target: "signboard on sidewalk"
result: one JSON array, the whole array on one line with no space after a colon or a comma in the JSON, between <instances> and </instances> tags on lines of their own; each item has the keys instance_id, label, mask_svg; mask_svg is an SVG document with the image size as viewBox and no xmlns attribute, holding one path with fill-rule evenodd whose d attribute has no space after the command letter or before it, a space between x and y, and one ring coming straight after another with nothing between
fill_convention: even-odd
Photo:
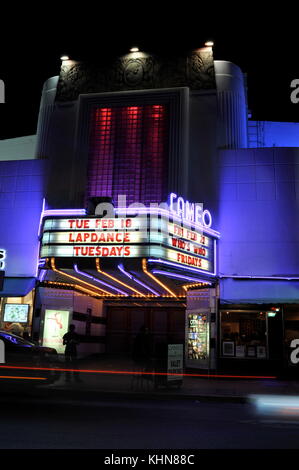
<instances>
[{"instance_id":1,"label":"signboard on sidewalk","mask_svg":"<svg viewBox=\"0 0 299 470\"><path fill-rule=\"evenodd\" d=\"M183 374L183 358L184 360L183 351L183 344L168 344L168 356L167 373L170 374L176 374L174 375L167 375L167 380L169 381L178 380L182 380L182 375L175 375L178 374Z\"/></svg>"}]
</instances>

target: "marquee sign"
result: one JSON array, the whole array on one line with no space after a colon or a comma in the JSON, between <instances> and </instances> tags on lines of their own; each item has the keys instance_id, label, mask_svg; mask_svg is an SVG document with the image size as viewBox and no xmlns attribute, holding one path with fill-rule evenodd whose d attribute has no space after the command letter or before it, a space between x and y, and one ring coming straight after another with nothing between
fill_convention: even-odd
<instances>
[{"instance_id":1,"label":"marquee sign","mask_svg":"<svg viewBox=\"0 0 299 470\"><path fill-rule=\"evenodd\" d=\"M156 213L150 215L146 213L132 217L99 218L95 217L77 217L73 218L57 217L46 218L44 222L41 244L41 257L56 257L89 258L95 257L110 258L146 258L153 257L168 260L184 266L192 266L209 274L215 274L216 238L212 232L198 226L194 227L190 224L186 226L170 214L166 215Z\"/></svg>"}]
</instances>

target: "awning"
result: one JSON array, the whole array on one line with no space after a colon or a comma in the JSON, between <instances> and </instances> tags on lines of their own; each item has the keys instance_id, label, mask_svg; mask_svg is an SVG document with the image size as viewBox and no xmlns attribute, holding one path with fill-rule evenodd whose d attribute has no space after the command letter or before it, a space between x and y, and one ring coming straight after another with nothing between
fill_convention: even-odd
<instances>
[{"instance_id":1,"label":"awning","mask_svg":"<svg viewBox=\"0 0 299 470\"><path fill-rule=\"evenodd\" d=\"M36 279L34 277L26 278L8 277L4 279L3 290L0 290L0 297L22 297L26 295L35 287L35 283Z\"/></svg>"},{"instance_id":2,"label":"awning","mask_svg":"<svg viewBox=\"0 0 299 470\"><path fill-rule=\"evenodd\" d=\"M281 280L275 279L271 280L255 279L251 280L245 279L234 279L228 278L220 280L220 302L228 304L252 304L256 303L260 304L265 303L299 303L299 280Z\"/></svg>"}]
</instances>

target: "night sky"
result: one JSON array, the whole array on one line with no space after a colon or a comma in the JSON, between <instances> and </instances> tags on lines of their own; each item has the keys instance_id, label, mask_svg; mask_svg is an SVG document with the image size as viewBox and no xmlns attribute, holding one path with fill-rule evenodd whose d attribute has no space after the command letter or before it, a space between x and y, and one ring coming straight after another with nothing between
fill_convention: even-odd
<instances>
[{"instance_id":1,"label":"night sky","mask_svg":"<svg viewBox=\"0 0 299 470\"><path fill-rule=\"evenodd\" d=\"M182 53L204 45L205 40L214 40L214 58L220 60L229 60L241 67L248 77L248 100L253 119L264 120L299 122L299 106L290 102L290 82L299 76L299 29L297 23L297 13L293 10L273 13L273 8L262 17L260 8L241 4L230 13L227 9L220 11L216 4L210 4L205 7L194 7L194 2L184 2L184 10L171 6L160 11L159 3L129 4L126 8L123 3L113 5L107 10L85 6L83 11L52 11L54 6L46 6L49 10L30 20L20 13L17 19L6 18L9 27L0 30L1 47L0 78L5 81L6 95L6 104L0 104L0 139L37 133L36 129L40 97L43 84L46 79L59 73L61 55L66 54L75 59L94 58L98 61L113 56L118 56L128 52L131 46L138 46L142 50L159 54L168 51Z\"/></svg>"}]
</instances>

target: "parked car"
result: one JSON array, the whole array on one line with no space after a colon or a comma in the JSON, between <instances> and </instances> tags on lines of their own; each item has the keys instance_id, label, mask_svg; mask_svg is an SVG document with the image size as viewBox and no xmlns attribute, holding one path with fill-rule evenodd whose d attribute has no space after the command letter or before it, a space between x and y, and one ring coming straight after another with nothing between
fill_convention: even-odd
<instances>
[{"instance_id":1,"label":"parked car","mask_svg":"<svg viewBox=\"0 0 299 470\"><path fill-rule=\"evenodd\" d=\"M30 383L39 384L52 383L59 378L61 372L51 369L59 368L57 351L53 348L43 347L34 343L15 334L0 329L0 339L4 344L4 350L5 362L0 364L0 387L2 381Z\"/></svg>"}]
</instances>

